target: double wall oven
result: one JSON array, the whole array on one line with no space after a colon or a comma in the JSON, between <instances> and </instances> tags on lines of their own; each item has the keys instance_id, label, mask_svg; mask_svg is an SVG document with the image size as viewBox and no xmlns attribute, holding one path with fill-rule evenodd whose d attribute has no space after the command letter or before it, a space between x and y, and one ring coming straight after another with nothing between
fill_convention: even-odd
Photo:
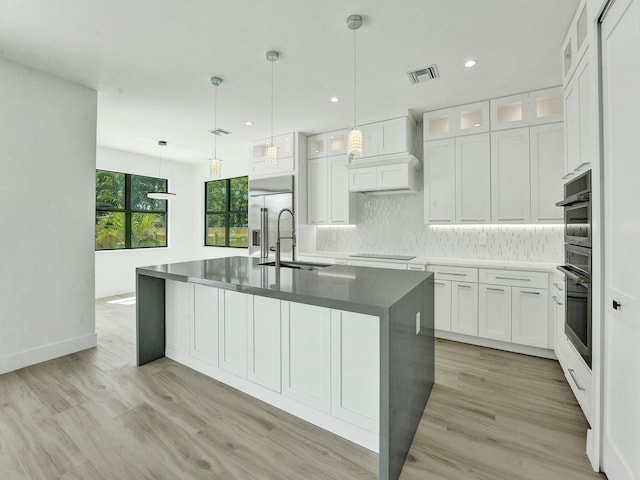
<instances>
[{"instance_id":1,"label":"double wall oven","mask_svg":"<svg viewBox=\"0 0 640 480\"><path fill-rule=\"evenodd\" d=\"M592 344L592 291L591 287L592 271L592 256L591 249L592 245L591 210L591 171L588 171L566 183L564 188L565 194L564 200L556 204L564 208L565 239L565 264L557 268L565 274L566 279L565 296L566 313L565 322L565 332L568 338L590 368L591 366Z\"/></svg>"}]
</instances>

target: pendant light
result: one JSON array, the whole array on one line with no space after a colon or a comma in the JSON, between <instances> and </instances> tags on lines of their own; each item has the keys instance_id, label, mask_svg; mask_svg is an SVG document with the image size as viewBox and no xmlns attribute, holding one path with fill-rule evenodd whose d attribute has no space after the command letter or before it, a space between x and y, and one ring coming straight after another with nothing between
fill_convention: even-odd
<instances>
[{"instance_id":1,"label":"pendant light","mask_svg":"<svg viewBox=\"0 0 640 480\"><path fill-rule=\"evenodd\" d=\"M270 168L274 168L278 166L278 148L274 145L273 138L274 114L274 64L279 58L279 52L271 50L266 53L266 58L271 64L271 136L270 143L266 150L266 166Z\"/></svg>"},{"instance_id":2,"label":"pendant light","mask_svg":"<svg viewBox=\"0 0 640 480\"><path fill-rule=\"evenodd\" d=\"M357 128L356 117L356 80L357 76L356 61L356 30L362 26L362 16L354 14L347 17L347 25L350 30L353 30L353 41L354 45L353 56L353 65L354 77L353 89L354 115L353 128L348 135L348 151L350 160L355 156L362 154L363 140L362 131Z\"/></svg>"},{"instance_id":3,"label":"pendant light","mask_svg":"<svg viewBox=\"0 0 640 480\"><path fill-rule=\"evenodd\" d=\"M218 77L210 77L211 84L214 88L214 130L210 132L214 135L214 156L210 160L210 176L213 178L221 178L221 166L222 160L218 158L217 153L217 135L218 137L217 128L217 89L222 83L222 79Z\"/></svg>"},{"instance_id":4,"label":"pendant light","mask_svg":"<svg viewBox=\"0 0 640 480\"><path fill-rule=\"evenodd\" d=\"M147 198L158 200L167 200L172 199L176 197L175 193L160 191L147 192ZM156 177L160 179L161 169L161 165L163 161L162 149L167 146L167 142L163 140L159 140L158 145L160 148L157 166L157 170ZM169 179L171 176L171 164L169 160Z\"/></svg>"}]
</instances>

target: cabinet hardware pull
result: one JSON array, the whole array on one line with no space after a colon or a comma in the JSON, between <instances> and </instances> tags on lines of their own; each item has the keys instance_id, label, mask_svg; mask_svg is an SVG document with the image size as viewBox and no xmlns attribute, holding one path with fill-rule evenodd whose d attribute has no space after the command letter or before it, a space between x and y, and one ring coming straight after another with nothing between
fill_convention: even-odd
<instances>
[{"instance_id":1,"label":"cabinet hardware pull","mask_svg":"<svg viewBox=\"0 0 640 480\"><path fill-rule=\"evenodd\" d=\"M559 301L560 300L556 297L558 296L553 295L552 298L556 304L561 305L563 305L563 303Z\"/></svg>"},{"instance_id":2,"label":"cabinet hardware pull","mask_svg":"<svg viewBox=\"0 0 640 480\"><path fill-rule=\"evenodd\" d=\"M575 375L575 371L572 369L568 369L568 371L570 375L578 390L584 392L585 390L585 388L580 386Z\"/></svg>"},{"instance_id":3,"label":"cabinet hardware pull","mask_svg":"<svg viewBox=\"0 0 640 480\"><path fill-rule=\"evenodd\" d=\"M465 276L468 275L463 273L447 272L437 272L437 273L449 275L458 276Z\"/></svg>"},{"instance_id":4,"label":"cabinet hardware pull","mask_svg":"<svg viewBox=\"0 0 640 480\"><path fill-rule=\"evenodd\" d=\"M509 280L526 281L530 282L531 280L530 278L526 278L508 277L496 277L496 279Z\"/></svg>"},{"instance_id":5,"label":"cabinet hardware pull","mask_svg":"<svg viewBox=\"0 0 640 480\"><path fill-rule=\"evenodd\" d=\"M558 290L563 291L564 291L563 287L562 289L561 286L556 282L553 283L553 284Z\"/></svg>"},{"instance_id":6,"label":"cabinet hardware pull","mask_svg":"<svg viewBox=\"0 0 640 480\"><path fill-rule=\"evenodd\" d=\"M459 284L458 287L460 288L464 288L469 289L472 287L469 285Z\"/></svg>"},{"instance_id":7,"label":"cabinet hardware pull","mask_svg":"<svg viewBox=\"0 0 640 480\"><path fill-rule=\"evenodd\" d=\"M443 282L434 282L435 285L445 286L445 283Z\"/></svg>"},{"instance_id":8,"label":"cabinet hardware pull","mask_svg":"<svg viewBox=\"0 0 640 480\"><path fill-rule=\"evenodd\" d=\"M504 292L505 290L506 289L497 288L493 288L487 287L487 289L485 290L491 291L495 291Z\"/></svg>"},{"instance_id":9,"label":"cabinet hardware pull","mask_svg":"<svg viewBox=\"0 0 640 480\"><path fill-rule=\"evenodd\" d=\"M535 295L540 295L540 292L526 291L522 291L520 292L524 294Z\"/></svg>"}]
</instances>

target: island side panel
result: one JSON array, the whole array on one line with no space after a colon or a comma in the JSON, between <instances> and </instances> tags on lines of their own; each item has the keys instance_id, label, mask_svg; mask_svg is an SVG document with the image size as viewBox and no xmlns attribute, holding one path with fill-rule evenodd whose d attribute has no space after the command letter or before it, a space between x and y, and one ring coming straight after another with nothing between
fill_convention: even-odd
<instances>
[{"instance_id":1,"label":"island side panel","mask_svg":"<svg viewBox=\"0 0 640 480\"><path fill-rule=\"evenodd\" d=\"M136 301L137 366L140 366L165 356L165 279L139 274L137 273Z\"/></svg>"},{"instance_id":2,"label":"island side panel","mask_svg":"<svg viewBox=\"0 0 640 480\"><path fill-rule=\"evenodd\" d=\"M434 303L433 274L389 309L388 349L384 348L388 355L388 368L382 373L381 386L385 384L386 398L381 395L380 479L394 480L398 479L427 403L434 381ZM416 312L420 312L420 332L416 334Z\"/></svg>"}]
</instances>

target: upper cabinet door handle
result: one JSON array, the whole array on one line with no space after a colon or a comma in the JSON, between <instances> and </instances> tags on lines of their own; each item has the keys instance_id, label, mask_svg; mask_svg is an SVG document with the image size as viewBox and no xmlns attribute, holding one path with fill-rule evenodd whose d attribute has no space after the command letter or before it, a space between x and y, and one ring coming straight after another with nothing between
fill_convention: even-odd
<instances>
[{"instance_id":1,"label":"upper cabinet door handle","mask_svg":"<svg viewBox=\"0 0 640 480\"><path fill-rule=\"evenodd\" d=\"M621 310L622 305L617 301L613 299L612 304L613 309L617 310Z\"/></svg>"}]
</instances>

